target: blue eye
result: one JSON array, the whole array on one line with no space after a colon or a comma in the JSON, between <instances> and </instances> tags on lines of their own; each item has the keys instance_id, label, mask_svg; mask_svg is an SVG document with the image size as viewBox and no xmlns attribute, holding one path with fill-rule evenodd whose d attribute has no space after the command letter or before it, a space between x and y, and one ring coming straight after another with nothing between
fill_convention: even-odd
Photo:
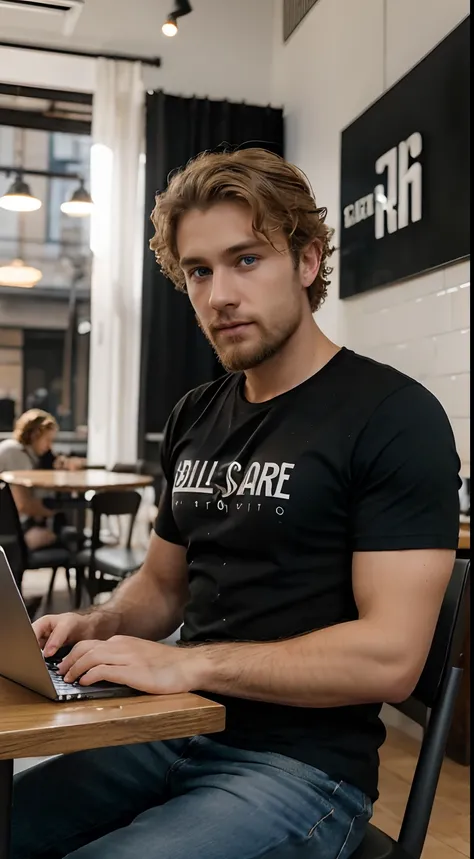
<instances>
[{"instance_id":1,"label":"blue eye","mask_svg":"<svg viewBox=\"0 0 474 859\"><path fill-rule=\"evenodd\" d=\"M196 277L197 279L201 279L209 275L210 273L210 269L206 267L202 266L195 268L191 273L190 273L192 277Z\"/></svg>"},{"instance_id":2,"label":"blue eye","mask_svg":"<svg viewBox=\"0 0 474 859\"><path fill-rule=\"evenodd\" d=\"M243 263L244 267L247 267L252 265L257 261L257 257L254 255L246 255L240 259L240 262Z\"/></svg>"}]
</instances>

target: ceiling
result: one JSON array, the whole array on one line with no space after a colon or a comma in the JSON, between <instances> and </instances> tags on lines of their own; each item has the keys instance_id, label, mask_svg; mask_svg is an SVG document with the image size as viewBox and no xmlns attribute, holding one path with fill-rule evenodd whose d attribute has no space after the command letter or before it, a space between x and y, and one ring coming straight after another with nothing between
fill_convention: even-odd
<instances>
[{"instance_id":1,"label":"ceiling","mask_svg":"<svg viewBox=\"0 0 474 859\"><path fill-rule=\"evenodd\" d=\"M174 0L85 0L83 10L77 19L72 33L68 37L62 34L62 16L0 7L0 41L31 44L32 48L43 46L98 53L122 54L147 58L160 58L162 62L160 69L146 68L145 86L185 95L208 95L214 98L245 99L256 104L271 102L270 88L274 7L281 0L191 0L193 11L179 20L179 32L175 38L166 38L161 31L161 26L174 5ZM6 81L20 80L24 83L34 84L33 75L28 73L28 66L37 68L35 61L26 55L18 60L5 56L0 78ZM64 65L57 54L54 69L62 69ZM57 86L70 89L81 88L58 81ZM44 80L39 85L52 85Z\"/></svg>"},{"instance_id":2,"label":"ceiling","mask_svg":"<svg viewBox=\"0 0 474 859\"><path fill-rule=\"evenodd\" d=\"M0 8L0 40L63 46L67 48L77 48L134 54L152 57L168 51L178 40L165 38L161 32L161 27L168 14L174 7L174 0L99 0L85 0L81 13L75 22L72 33L65 38L63 32L64 15L33 11L29 9ZM258 25L263 10L266 14L273 5L274 0L200 0L192 0L193 12L179 20L180 35L196 31L200 37L206 32L216 35L229 18L246 16L250 27Z\"/></svg>"}]
</instances>

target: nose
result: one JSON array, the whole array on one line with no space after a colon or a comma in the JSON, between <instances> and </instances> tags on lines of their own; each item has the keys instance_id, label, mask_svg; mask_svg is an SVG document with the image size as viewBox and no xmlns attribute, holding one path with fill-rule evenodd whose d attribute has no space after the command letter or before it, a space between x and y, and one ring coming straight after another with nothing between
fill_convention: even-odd
<instances>
[{"instance_id":1,"label":"nose","mask_svg":"<svg viewBox=\"0 0 474 859\"><path fill-rule=\"evenodd\" d=\"M237 291L234 286L229 271L223 266L215 266L213 273L211 291L209 297L209 304L214 310L219 311L230 306L237 306L240 302Z\"/></svg>"}]
</instances>

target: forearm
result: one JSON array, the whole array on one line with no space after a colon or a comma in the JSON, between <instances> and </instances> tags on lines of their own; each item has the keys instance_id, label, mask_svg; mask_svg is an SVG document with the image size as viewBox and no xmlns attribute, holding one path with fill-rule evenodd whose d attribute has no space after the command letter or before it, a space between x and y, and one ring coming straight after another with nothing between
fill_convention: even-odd
<instances>
[{"instance_id":1,"label":"forearm","mask_svg":"<svg viewBox=\"0 0 474 859\"><path fill-rule=\"evenodd\" d=\"M40 499L38 499L31 495L23 503L20 511L23 515L37 519L48 519L53 515L52 511L45 506Z\"/></svg>"},{"instance_id":2,"label":"forearm","mask_svg":"<svg viewBox=\"0 0 474 859\"><path fill-rule=\"evenodd\" d=\"M30 488L15 485L11 487L13 498L19 514L25 516L37 519L46 519L52 516L52 512L45 507L40 499L36 498Z\"/></svg>"},{"instance_id":3,"label":"forearm","mask_svg":"<svg viewBox=\"0 0 474 859\"><path fill-rule=\"evenodd\" d=\"M159 584L141 570L125 580L114 592L111 598L104 605L91 607L87 612L95 615L94 620L99 622L99 629L106 630L107 635L96 637L108 637L112 635L125 635L157 641L167 637L178 628L182 621L182 605L177 595L161 588Z\"/></svg>"},{"instance_id":4,"label":"forearm","mask_svg":"<svg viewBox=\"0 0 474 859\"><path fill-rule=\"evenodd\" d=\"M199 660L203 691L299 707L335 707L373 702L402 700L409 695L412 678L406 676L406 668L400 656L401 649L395 644L389 645L380 634L368 621L357 620L332 627L296 638L272 643L241 643L206 645L198 648L194 658Z\"/></svg>"}]
</instances>

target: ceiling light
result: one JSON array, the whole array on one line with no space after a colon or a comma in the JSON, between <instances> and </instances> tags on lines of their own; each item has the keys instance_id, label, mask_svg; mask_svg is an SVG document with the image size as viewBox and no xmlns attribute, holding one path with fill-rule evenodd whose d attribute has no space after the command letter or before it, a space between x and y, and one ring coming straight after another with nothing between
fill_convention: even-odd
<instances>
[{"instance_id":1,"label":"ceiling light","mask_svg":"<svg viewBox=\"0 0 474 859\"><path fill-rule=\"evenodd\" d=\"M178 31L177 19L190 13L192 10L189 0L176 0L174 9L168 16L162 27L163 34L168 37L172 37L176 35Z\"/></svg>"},{"instance_id":2,"label":"ceiling light","mask_svg":"<svg viewBox=\"0 0 474 859\"><path fill-rule=\"evenodd\" d=\"M42 278L42 272L38 269L27 265L20 259L15 259L6 266L0 266L0 286L21 287L27 288L34 287Z\"/></svg>"},{"instance_id":3,"label":"ceiling light","mask_svg":"<svg viewBox=\"0 0 474 859\"><path fill-rule=\"evenodd\" d=\"M32 195L29 185L21 178L19 173L17 177L8 190L0 199L0 207L7 210L17 212L29 212L34 211L40 208L42 204L40 200Z\"/></svg>"},{"instance_id":4,"label":"ceiling light","mask_svg":"<svg viewBox=\"0 0 474 859\"><path fill-rule=\"evenodd\" d=\"M85 217L91 214L94 206L93 201L89 193L85 187L82 179L79 186L73 194L70 200L61 204L61 211L65 214L72 217Z\"/></svg>"},{"instance_id":5,"label":"ceiling light","mask_svg":"<svg viewBox=\"0 0 474 859\"><path fill-rule=\"evenodd\" d=\"M162 27L162 31L164 35L168 37L172 37L176 35L178 31L178 27L175 15L174 14L170 14L164 23Z\"/></svg>"}]
</instances>

